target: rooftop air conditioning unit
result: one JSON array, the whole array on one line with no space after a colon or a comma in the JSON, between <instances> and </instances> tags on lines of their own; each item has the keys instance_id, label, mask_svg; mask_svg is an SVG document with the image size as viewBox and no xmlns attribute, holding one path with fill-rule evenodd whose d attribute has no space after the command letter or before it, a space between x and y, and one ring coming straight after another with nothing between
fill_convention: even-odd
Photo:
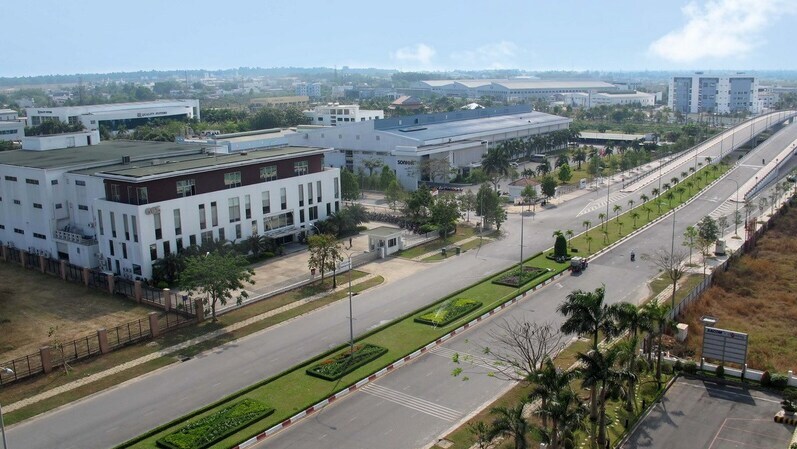
<instances>
[{"instance_id":1,"label":"rooftop air conditioning unit","mask_svg":"<svg viewBox=\"0 0 797 449\"><path fill-rule=\"evenodd\" d=\"M130 156L122 156L122 163L123 165L127 165L130 164Z\"/></svg>"}]
</instances>

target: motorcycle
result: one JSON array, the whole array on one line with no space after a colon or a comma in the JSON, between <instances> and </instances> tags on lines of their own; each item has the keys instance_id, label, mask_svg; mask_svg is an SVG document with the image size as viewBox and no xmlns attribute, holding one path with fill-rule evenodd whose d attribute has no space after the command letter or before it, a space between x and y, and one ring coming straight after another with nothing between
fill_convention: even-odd
<instances>
[{"instance_id":1,"label":"motorcycle","mask_svg":"<svg viewBox=\"0 0 797 449\"><path fill-rule=\"evenodd\" d=\"M634 262L635 260L635 253L633 252L631 252L630 257L631 262Z\"/></svg>"}]
</instances>

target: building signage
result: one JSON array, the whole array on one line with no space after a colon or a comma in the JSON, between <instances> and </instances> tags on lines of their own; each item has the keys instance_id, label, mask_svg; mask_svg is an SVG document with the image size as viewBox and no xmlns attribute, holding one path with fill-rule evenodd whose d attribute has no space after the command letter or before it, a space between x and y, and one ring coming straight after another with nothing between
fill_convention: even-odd
<instances>
[{"instance_id":1,"label":"building signage","mask_svg":"<svg viewBox=\"0 0 797 449\"><path fill-rule=\"evenodd\" d=\"M52 114L52 111L50 110L37 110L37 114Z\"/></svg>"},{"instance_id":2,"label":"building signage","mask_svg":"<svg viewBox=\"0 0 797 449\"><path fill-rule=\"evenodd\" d=\"M149 215L160 214L160 207L158 206L153 206L155 207L150 207L145 209L145 215Z\"/></svg>"},{"instance_id":3,"label":"building signage","mask_svg":"<svg viewBox=\"0 0 797 449\"><path fill-rule=\"evenodd\" d=\"M397 163L399 165L415 165L416 161L412 160L398 160Z\"/></svg>"},{"instance_id":4,"label":"building signage","mask_svg":"<svg viewBox=\"0 0 797 449\"><path fill-rule=\"evenodd\" d=\"M155 112L147 112L137 113L137 117L141 118L143 117L147 117L161 115L166 115L168 111L159 111Z\"/></svg>"},{"instance_id":5,"label":"building signage","mask_svg":"<svg viewBox=\"0 0 797 449\"><path fill-rule=\"evenodd\" d=\"M748 334L710 327L704 327L702 357L717 360L724 363L726 362L735 363L743 366L746 362L748 339Z\"/></svg>"}]
</instances>

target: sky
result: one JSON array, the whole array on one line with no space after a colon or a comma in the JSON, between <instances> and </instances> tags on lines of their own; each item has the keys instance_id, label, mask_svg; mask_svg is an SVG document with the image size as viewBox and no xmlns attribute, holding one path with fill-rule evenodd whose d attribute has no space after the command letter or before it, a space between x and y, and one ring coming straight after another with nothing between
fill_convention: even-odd
<instances>
[{"instance_id":1,"label":"sky","mask_svg":"<svg viewBox=\"0 0 797 449\"><path fill-rule=\"evenodd\" d=\"M797 0L494 0L477 2L466 0L341 1L313 0L296 1L270 0L184 1L162 0L111 1L107 0L39 0L4 2L2 22L5 39L0 58L0 77L148 70L196 69L223 69L241 67L369 67L405 70L469 70L506 68L535 70L797 70L793 25L797 19Z\"/></svg>"}]
</instances>

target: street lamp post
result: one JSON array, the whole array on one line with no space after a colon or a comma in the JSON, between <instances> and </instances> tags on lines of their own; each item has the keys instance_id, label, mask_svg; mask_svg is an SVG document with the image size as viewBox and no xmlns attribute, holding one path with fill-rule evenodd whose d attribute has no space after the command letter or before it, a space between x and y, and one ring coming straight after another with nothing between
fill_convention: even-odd
<instances>
[{"instance_id":1,"label":"street lamp post","mask_svg":"<svg viewBox=\"0 0 797 449\"><path fill-rule=\"evenodd\" d=\"M349 312L349 324L350 336L349 343L350 351L349 353L351 357L353 354L354 339L353 324L353 314L352 291L352 273L353 269L352 260L352 252L343 252L347 255L348 261L348 290Z\"/></svg>"},{"instance_id":2,"label":"street lamp post","mask_svg":"<svg viewBox=\"0 0 797 449\"><path fill-rule=\"evenodd\" d=\"M739 205L739 184L737 180L728 178L730 179L727 180L734 182L736 185L736 196L735 194L736 200L735 198L736 208L734 217L735 229L735 236L739 237L738 236L738 221L740 221L736 218L739 216L739 209L738 211Z\"/></svg>"},{"instance_id":3,"label":"street lamp post","mask_svg":"<svg viewBox=\"0 0 797 449\"><path fill-rule=\"evenodd\" d=\"M518 274L518 293L522 285L523 273L523 255L524 233L524 216L523 211L521 205L521 212L520 210L521 220L520 247L519 273Z\"/></svg>"},{"instance_id":4,"label":"street lamp post","mask_svg":"<svg viewBox=\"0 0 797 449\"><path fill-rule=\"evenodd\" d=\"M6 434L3 418L2 406L0 403L0 432L2 435L2 442L3 444L2 449L8 449L8 446ZM4 373L13 375L15 374L14 370L6 367L2 367L1 369Z\"/></svg>"}]
</instances>

